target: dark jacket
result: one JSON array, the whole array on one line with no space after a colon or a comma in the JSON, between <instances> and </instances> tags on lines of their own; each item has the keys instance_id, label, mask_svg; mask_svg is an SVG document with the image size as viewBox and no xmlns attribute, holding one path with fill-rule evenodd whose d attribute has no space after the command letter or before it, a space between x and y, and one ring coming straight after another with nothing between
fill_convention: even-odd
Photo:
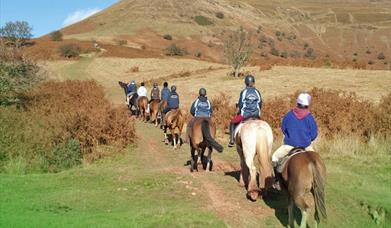
<instances>
[{"instance_id":1,"label":"dark jacket","mask_svg":"<svg viewBox=\"0 0 391 228\"><path fill-rule=\"evenodd\" d=\"M127 88L127 92L128 94L133 92L133 93L137 92L137 88L136 84L129 84Z\"/></svg>"},{"instance_id":2,"label":"dark jacket","mask_svg":"<svg viewBox=\"0 0 391 228\"><path fill-rule=\"evenodd\" d=\"M151 100L159 100L160 98L160 92L158 87L154 88L152 88L151 93Z\"/></svg>"},{"instance_id":3,"label":"dark jacket","mask_svg":"<svg viewBox=\"0 0 391 228\"><path fill-rule=\"evenodd\" d=\"M242 91L240 95L239 102L238 101L239 104L240 114L245 118L255 117L260 118L261 115L262 99L260 92L255 88L253 87L248 87Z\"/></svg>"},{"instance_id":4,"label":"dark jacket","mask_svg":"<svg viewBox=\"0 0 391 228\"><path fill-rule=\"evenodd\" d=\"M173 109L175 109L179 107L179 95L175 92L170 92L170 95L167 101L168 105L168 108Z\"/></svg>"},{"instance_id":5,"label":"dark jacket","mask_svg":"<svg viewBox=\"0 0 391 228\"><path fill-rule=\"evenodd\" d=\"M164 87L161 92L161 96L162 100L167 101L169 98L171 93L169 89L166 87Z\"/></svg>"},{"instance_id":6,"label":"dark jacket","mask_svg":"<svg viewBox=\"0 0 391 228\"><path fill-rule=\"evenodd\" d=\"M194 101L191 107L190 112L194 117L210 117L212 113L212 107L207 97L199 96L197 100Z\"/></svg>"},{"instance_id":7,"label":"dark jacket","mask_svg":"<svg viewBox=\"0 0 391 228\"><path fill-rule=\"evenodd\" d=\"M281 129L284 135L284 143L291 146L296 147L306 147L310 145L313 140L315 140L318 134L318 130L316 122L314 118L310 112L308 112L303 115L301 111L296 108L288 112L283 119Z\"/></svg>"}]
</instances>

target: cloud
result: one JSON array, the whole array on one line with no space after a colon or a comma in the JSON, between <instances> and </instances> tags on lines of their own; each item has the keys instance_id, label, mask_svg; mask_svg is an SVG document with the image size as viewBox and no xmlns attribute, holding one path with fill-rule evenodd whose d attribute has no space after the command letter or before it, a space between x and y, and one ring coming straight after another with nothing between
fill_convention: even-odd
<instances>
[{"instance_id":1,"label":"cloud","mask_svg":"<svg viewBox=\"0 0 391 228\"><path fill-rule=\"evenodd\" d=\"M75 23L80 21L97 13L101 11L103 9L95 8L93 9L87 9L77 10L67 16L63 23L63 26L67 26Z\"/></svg>"}]
</instances>

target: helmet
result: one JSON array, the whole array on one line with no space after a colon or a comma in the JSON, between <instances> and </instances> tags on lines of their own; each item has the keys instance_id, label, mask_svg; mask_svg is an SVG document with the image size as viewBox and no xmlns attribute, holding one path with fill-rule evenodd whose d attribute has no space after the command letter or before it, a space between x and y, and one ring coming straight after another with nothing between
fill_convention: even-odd
<instances>
[{"instance_id":1,"label":"helmet","mask_svg":"<svg viewBox=\"0 0 391 228\"><path fill-rule=\"evenodd\" d=\"M157 82L153 83L153 87L157 87L159 85L156 83Z\"/></svg>"},{"instance_id":2,"label":"helmet","mask_svg":"<svg viewBox=\"0 0 391 228\"><path fill-rule=\"evenodd\" d=\"M200 96L206 96L206 89L204 88L200 88L199 93Z\"/></svg>"},{"instance_id":3,"label":"helmet","mask_svg":"<svg viewBox=\"0 0 391 228\"><path fill-rule=\"evenodd\" d=\"M300 93L297 99L297 103L303 106L309 106L311 102L311 96L307 93Z\"/></svg>"},{"instance_id":4,"label":"helmet","mask_svg":"<svg viewBox=\"0 0 391 228\"><path fill-rule=\"evenodd\" d=\"M176 90L176 86L174 85L172 86L171 87L171 92L175 92Z\"/></svg>"},{"instance_id":5,"label":"helmet","mask_svg":"<svg viewBox=\"0 0 391 228\"><path fill-rule=\"evenodd\" d=\"M255 80L254 76L250 75L247 75L245 78L245 82L246 86L253 86L255 82Z\"/></svg>"},{"instance_id":6,"label":"helmet","mask_svg":"<svg viewBox=\"0 0 391 228\"><path fill-rule=\"evenodd\" d=\"M164 87L168 87L168 83L166 82L164 82L163 85Z\"/></svg>"},{"instance_id":7,"label":"helmet","mask_svg":"<svg viewBox=\"0 0 391 228\"><path fill-rule=\"evenodd\" d=\"M135 84L135 81L133 80L132 79L131 84Z\"/></svg>"},{"instance_id":8,"label":"helmet","mask_svg":"<svg viewBox=\"0 0 391 228\"><path fill-rule=\"evenodd\" d=\"M143 82L140 83L142 87L143 86L146 84Z\"/></svg>"}]
</instances>

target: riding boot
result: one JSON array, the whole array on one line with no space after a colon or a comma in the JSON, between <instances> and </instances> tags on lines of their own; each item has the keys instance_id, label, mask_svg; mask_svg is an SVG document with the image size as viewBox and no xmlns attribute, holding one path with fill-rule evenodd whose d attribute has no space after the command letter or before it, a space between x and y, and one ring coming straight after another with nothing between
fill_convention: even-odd
<instances>
[{"instance_id":1,"label":"riding boot","mask_svg":"<svg viewBox=\"0 0 391 228\"><path fill-rule=\"evenodd\" d=\"M278 170L278 162L272 162L273 167L274 171L274 175L275 175L273 187L277 190L281 190L281 187L282 175Z\"/></svg>"},{"instance_id":2,"label":"riding boot","mask_svg":"<svg viewBox=\"0 0 391 228\"><path fill-rule=\"evenodd\" d=\"M230 123L230 140L228 145L229 147L233 147L235 143L234 141L235 125L234 123Z\"/></svg>"}]
</instances>

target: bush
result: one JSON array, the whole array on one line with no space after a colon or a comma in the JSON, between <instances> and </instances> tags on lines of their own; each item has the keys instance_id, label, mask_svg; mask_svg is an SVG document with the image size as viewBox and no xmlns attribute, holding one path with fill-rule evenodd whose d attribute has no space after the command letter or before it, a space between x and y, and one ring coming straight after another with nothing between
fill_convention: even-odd
<instances>
[{"instance_id":1,"label":"bush","mask_svg":"<svg viewBox=\"0 0 391 228\"><path fill-rule=\"evenodd\" d=\"M301 56L300 52L296 50L294 50L290 52L290 57L295 58L300 58Z\"/></svg>"},{"instance_id":2,"label":"bush","mask_svg":"<svg viewBox=\"0 0 391 228\"><path fill-rule=\"evenodd\" d=\"M385 56L383 52L380 52L377 57L379 60L384 60L385 58Z\"/></svg>"},{"instance_id":3,"label":"bush","mask_svg":"<svg viewBox=\"0 0 391 228\"><path fill-rule=\"evenodd\" d=\"M224 18L224 14L221 12L217 12L215 15L217 18L222 19Z\"/></svg>"},{"instance_id":4,"label":"bush","mask_svg":"<svg viewBox=\"0 0 391 228\"><path fill-rule=\"evenodd\" d=\"M199 25L204 26L212 25L213 23L209 18L199 15L194 17L195 22Z\"/></svg>"},{"instance_id":5,"label":"bush","mask_svg":"<svg viewBox=\"0 0 391 228\"><path fill-rule=\"evenodd\" d=\"M61 31L60 30L56 30L58 31L55 31L51 33L50 32L50 37L52 41L62 41L63 39L63 35Z\"/></svg>"},{"instance_id":6,"label":"bush","mask_svg":"<svg viewBox=\"0 0 391 228\"><path fill-rule=\"evenodd\" d=\"M279 52L278 49L277 49L274 47L273 47L270 52L270 54L272 54L274 56L279 56Z\"/></svg>"},{"instance_id":7,"label":"bush","mask_svg":"<svg viewBox=\"0 0 391 228\"><path fill-rule=\"evenodd\" d=\"M64 44L66 45L61 46L59 50L62 57L71 58L75 57L79 57L80 53L81 50L79 46L75 44Z\"/></svg>"},{"instance_id":8,"label":"bush","mask_svg":"<svg viewBox=\"0 0 391 228\"><path fill-rule=\"evenodd\" d=\"M305 53L304 56L304 57L312 60L316 59L316 55L313 48L307 48Z\"/></svg>"},{"instance_id":9,"label":"bush","mask_svg":"<svg viewBox=\"0 0 391 228\"><path fill-rule=\"evenodd\" d=\"M366 54L371 54L371 52L368 48L366 51Z\"/></svg>"},{"instance_id":10,"label":"bush","mask_svg":"<svg viewBox=\"0 0 391 228\"><path fill-rule=\"evenodd\" d=\"M127 45L128 41L126 40L117 40L117 45L122 46Z\"/></svg>"},{"instance_id":11,"label":"bush","mask_svg":"<svg viewBox=\"0 0 391 228\"><path fill-rule=\"evenodd\" d=\"M288 58L288 54L287 51L284 51L280 53L280 57L284 58Z\"/></svg>"},{"instance_id":12,"label":"bush","mask_svg":"<svg viewBox=\"0 0 391 228\"><path fill-rule=\"evenodd\" d=\"M368 62L369 65L373 65L374 63L374 61L370 60Z\"/></svg>"},{"instance_id":13,"label":"bush","mask_svg":"<svg viewBox=\"0 0 391 228\"><path fill-rule=\"evenodd\" d=\"M163 34L163 38L167 40L172 40L173 39L171 35L169 34L165 34L164 36Z\"/></svg>"},{"instance_id":14,"label":"bush","mask_svg":"<svg viewBox=\"0 0 391 228\"><path fill-rule=\"evenodd\" d=\"M202 56L202 52L199 50L197 50L194 55L196 56L194 57L200 58Z\"/></svg>"},{"instance_id":15,"label":"bush","mask_svg":"<svg viewBox=\"0 0 391 228\"><path fill-rule=\"evenodd\" d=\"M276 31L275 34L278 38L279 37L283 34L279 31Z\"/></svg>"},{"instance_id":16,"label":"bush","mask_svg":"<svg viewBox=\"0 0 391 228\"><path fill-rule=\"evenodd\" d=\"M308 42L307 44L306 42L303 47L304 47L304 50L308 48L309 46Z\"/></svg>"},{"instance_id":17,"label":"bush","mask_svg":"<svg viewBox=\"0 0 391 228\"><path fill-rule=\"evenodd\" d=\"M4 39L9 43L17 47L23 46L25 44L27 40L31 39L32 35L31 30L32 32L32 27L25 21L16 21L14 22L8 22L4 25L5 26L0 28L0 37Z\"/></svg>"},{"instance_id":18,"label":"bush","mask_svg":"<svg viewBox=\"0 0 391 228\"><path fill-rule=\"evenodd\" d=\"M229 101L233 98L224 93L220 93L220 94L216 96L211 99L211 104L213 108L213 120L216 125L217 129L224 131L224 132L228 130L229 125L231 118L235 115L236 111L236 109L235 105L230 103Z\"/></svg>"},{"instance_id":19,"label":"bush","mask_svg":"<svg viewBox=\"0 0 391 228\"><path fill-rule=\"evenodd\" d=\"M172 56L183 56L187 54L187 50L176 45L176 44L172 44L168 46L165 50L165 55Z\"/></svg>"},{"instance_id":20,"label":"bush","mask_svg":"<svg viewBox=\"0 0 391 228\"><path fill-rule=\"evenodd\" d=\"M382 98L378 106L375 111L375 132L386 138L391 136L391 114L390 116L391 110L391 93L389 93L389 94L383 97Z\"/></svg>"},{"instance_id":21,"label":"bush","mask_svg":"<svg viewBox=\"0 0 391 228\"><path fill-rule=\"evenodd\" d=\"M0 139L0 169L9 162L19 157L23 157L26 161L26 172L56 172L81 163L81 159L91 161L103 156L95 149L101 145L112 145L125 146L135 141L135 131L133 119L129 118L128 111L125 107L114 107L105 97L104 89L93 81L66 81L64 82L47 82L25 94L27 98L23 109L14 107L0 108L0 135L5 136Z\"/></svg>"}]
</instances>

